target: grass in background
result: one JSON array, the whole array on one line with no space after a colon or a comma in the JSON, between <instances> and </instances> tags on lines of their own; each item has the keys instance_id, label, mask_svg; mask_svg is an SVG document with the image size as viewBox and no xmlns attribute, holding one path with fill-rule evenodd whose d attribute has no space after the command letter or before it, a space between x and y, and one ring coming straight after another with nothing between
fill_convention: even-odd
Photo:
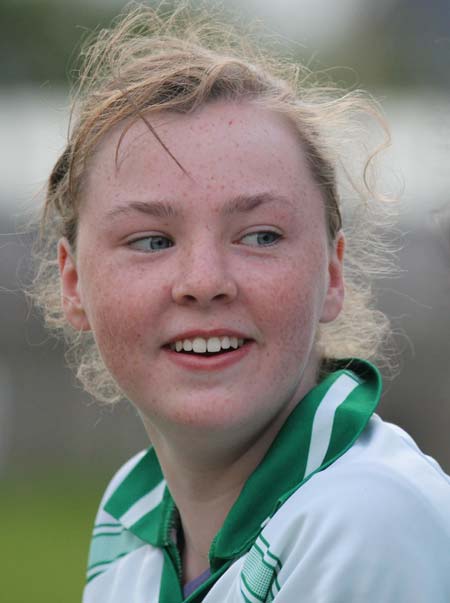
<instances>
[{"instance_id":1,"label":"grass in background","mask_svg":"<svg viewBox=\"0 0 450 603\"><path fill-rule=\"evenodd\" d=\"M2 601L6 603L22 603L29 601L36 603L80 603L85 579L86 564L91 531L100 499L108 480L106 476L84 479L79 473L75 476L66 472L62 475L53 475L31 480L7 479L0 482L1 549L0 556Z\"/></svg>"}]
</instances>

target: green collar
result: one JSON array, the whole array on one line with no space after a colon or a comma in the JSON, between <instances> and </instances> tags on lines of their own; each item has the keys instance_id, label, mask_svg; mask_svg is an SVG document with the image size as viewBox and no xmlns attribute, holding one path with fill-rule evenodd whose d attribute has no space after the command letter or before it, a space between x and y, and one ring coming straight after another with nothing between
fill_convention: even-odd
<instances>
[{"instance_id":1,"label":"green collar","mask_svg":"<svg viewBox=\"0 0 450 603\"><path fill-rule=\"evenodd\" d=\"M381 390L381 378L377 369L367 362L359 360L339 361L336 366L338 370L329 375L304 397L288 418L260 464L250 476L212 544L210 551L211 572L216 572L229 560L237 558L250 548L261 530L264 522L274 514L287 498L315 473L327 467L350 448L363 430L379 401ZM175 505L167 488L154 450L150 448L107 501L105 509L132 533L156 547L173 547L173 525Z\"/></svg>"}]
</instances>

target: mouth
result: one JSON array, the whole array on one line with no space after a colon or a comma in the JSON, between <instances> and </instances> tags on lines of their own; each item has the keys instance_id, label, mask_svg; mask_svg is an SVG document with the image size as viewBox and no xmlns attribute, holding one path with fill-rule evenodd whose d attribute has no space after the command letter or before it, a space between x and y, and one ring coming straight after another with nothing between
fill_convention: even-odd
<instances>
[{"instance_id":1,"label":"mouth","mask_svg":"<svg viewBox=\"0 0 450 603\"><path fill-rule=\"evenodd\" d=\"M164 347L179 355L183 355L201 357L211 357L229 354L241 348L252 340L234 336L222 335L223 336L201 337L200 336L185 338L181 338L168 344Z\"/></svg>"}]
</instances>

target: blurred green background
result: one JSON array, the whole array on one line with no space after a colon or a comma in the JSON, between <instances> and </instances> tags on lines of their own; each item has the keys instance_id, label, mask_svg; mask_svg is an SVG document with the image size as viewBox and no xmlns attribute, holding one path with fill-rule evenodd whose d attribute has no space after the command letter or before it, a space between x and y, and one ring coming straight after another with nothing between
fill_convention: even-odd
<instances>
[{"instance_id":1,"label":"blurred green background","mask_svg":"<svg viewBox=\"0 0 450 603\"><path fill-rule=\"evenodd\" d=\"M81 598L90 532L101 494L114 471L132 454L147 445L145 435L134 410L125 404L110 409L98 406L79 390L64 365L62 345L48 339L37 316L30 314L20 284L28 279L31 234L20 228L24 215L40 206L45 178L63 145L67 126L70 67L80 42L94 29L108 24L125 3L117 1L0 0L0 167L0 407L0 489L2 602L9 603L77 603ZM450 471L450 395L450 311L449 143L450 123L450 3L446 0L378 0L227 0L224 8L244 19L258 18L283 39L301 60L330 72L342 84L364 87L380 98L393 132L392 166L405 184L400 262L403 272L398 280L378 283L378 303L393 319L403 357L401 375L387 386L381 409L382 416L405 427L424 449Z\"/></svg>"},{"instance_id":2,"label":"blurred green background","mask_svg":"<svg viewBox=\"0 0 450 603\"><path fill-rule=\"evenodd\" d=\"M26 601L68 603L80 602L85 571L86 553L95 510L102 492L102 479L88 478L77 469L64 475L59 472L48 471L41 476L25 479L18 477L3 480L0 504L0 514L2 518L1 538L2 546L1 563L2 599L6 603L22 603Z\"/></svg>"}]
</instances>

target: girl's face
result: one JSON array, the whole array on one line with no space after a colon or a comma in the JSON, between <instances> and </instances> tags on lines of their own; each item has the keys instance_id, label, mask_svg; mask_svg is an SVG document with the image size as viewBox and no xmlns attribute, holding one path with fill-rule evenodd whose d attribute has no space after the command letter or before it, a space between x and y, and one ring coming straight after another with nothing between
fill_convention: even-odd
<instances>
[{"instance_id":1,"label":"girl's face","mask_svg":"<svg viewBox=\"0 0 450 603\"><path fill-rule=\"evenodd\" d=\"M286 119L274 113L245 103L215 102L190 115L163 113L150 119L159 136L187 172L183 172L139 119L123 137L117 167L114 156L123 126L106 136L91 162L80 213L76 258L62 239L59 248L63 301L67 318L76 329L92 329L104 361L125 394L131 399L147 422L157 429L208 429L210 433L245 433L247 438L287 414L314 384L319 360L314 345L319 322L333 321L341 309L343 294L342 263L343 240L341 234L333 245L328 244L323 198L307 164L299 139Z\"/></svg>"}]
</instances>

